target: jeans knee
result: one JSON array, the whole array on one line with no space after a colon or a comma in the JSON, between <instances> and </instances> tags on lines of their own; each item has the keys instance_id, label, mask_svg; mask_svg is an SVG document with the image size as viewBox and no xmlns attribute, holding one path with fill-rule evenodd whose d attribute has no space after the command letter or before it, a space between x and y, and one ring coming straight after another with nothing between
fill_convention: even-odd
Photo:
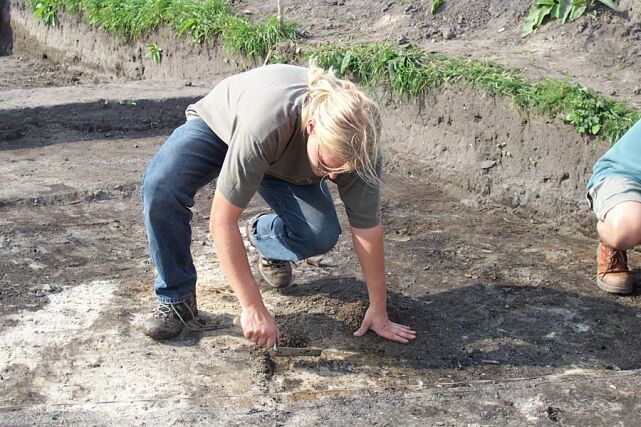
<instances>
[{"instance_id":1,"label":"jeans knee","mask_svg":"<svg viewBox=\"0 0 641 427\"><path fill-rule=\"evenodd\" d=\"M157 174L150 173L144 176L141 188L141 197L144 215L148 218L166 214L174 206L183 206L179 201L178 192L173 186L170 179Z\"/></svg>"},{"instance_id":2,"label":"jeans knee","mask_svg":"<svg viewBox=\"0 0 641 427\"><path fill-rule=\"evenodd\" d=\"M312 230L312 236L309 240L309 244L307 246L310 253L307 256L307 257L320 255L329 252L336 244L341 233L340 225L332 226L334 225L322 227L317 230Z\"/></svg>"}]
</instances>

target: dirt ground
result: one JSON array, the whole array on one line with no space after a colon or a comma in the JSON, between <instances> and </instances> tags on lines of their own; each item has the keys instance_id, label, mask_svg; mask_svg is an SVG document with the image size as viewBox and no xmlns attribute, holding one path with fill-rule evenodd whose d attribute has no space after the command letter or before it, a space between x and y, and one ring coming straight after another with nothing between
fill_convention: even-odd
<instances>
[{"instance_id":1,"label":"dirt ground","mask_svg":"<svg viewBox=\"0 0 641 427\"><path fill-rule=\"evenodd\" d=\"M294 265L295 285L281 292L262 287L265 301L276 317L283 336L279 345L322 349L320 355L287 357L252 346L231 323L240 309L221 272L206 228L214 183L199 192L194 210L192 252L199 272L198 303L202 320L220 328L207 332L184 331L178 338L160 344L143 336L139 325L153 306L153 268L148 257L140 211L139 180L147 162L180 120L185 106L222 77L214 66L206 82L183 78L130 82L102 70L43 59L44 45L0 59L0 163L0 270L0 425L266 424L271 425L638 425L641 418L640 389L641 347L636 333L641 325L641 298L605 295L594 286L596 244L593 219L581 209L584 182L599 148L556 120L523 116L505 103L450 87L418 113L418 107L384 101L388 144L384 205L390 317L417 330L417 341L406 347L385 342L370 333L361 338L353 337L367 304L367 294L353 251L341 202L334 198L345 232L334 250L320 258ZM509 65L540 64L527 70L539 75L568 73L635 106L639 59L635 15L599 11L599 19L574 23L563 29L550 23L529 41L514 38L530 2L449 2L434 18L428 14L429 2L313 1L286 4L286 11L316 37L363 41L404 36L418 45L457 54L481 55ZM265 3L241 1L233 5L259 18L268 9ZM501 158L495 143L501 138L515 145L512 159ZM244 220L265 208L257 197L243 215ZM641 266L641 252L630 252L631 265ZM557 47L537 58L535 45ZM536 153L540 166L528 168L527 159ZM617 74L611 85L600 75ZM253 265L258 254L247 244ZM613 42L621 51L602 50Z\"/></svg>"}]
</instances>

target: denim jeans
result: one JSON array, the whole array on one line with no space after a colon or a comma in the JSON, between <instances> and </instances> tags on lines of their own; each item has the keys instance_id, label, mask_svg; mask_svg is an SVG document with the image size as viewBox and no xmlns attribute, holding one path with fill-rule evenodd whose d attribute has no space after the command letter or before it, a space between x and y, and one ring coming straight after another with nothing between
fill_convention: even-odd
<instances>
[{"instance_id":1,"label":"denim jeans","mask_svg":"<svg viewBox=\"0 0 641 427\"><path fill-rule=\"evenodd\" d=\"M157 271L154 288L159 301L165 303L179 303L195 290L197 276L190 250L192 209L196 192L219 175L227 150L227 145L200 119L194 119L177 128L154 156L143 175L141 193L144 221L149 244L149 251ZM326 183L307 185L295 185L269 175L265 175L258 191L261 196L272 209L273 213L260 216L252 229L254 245L263 257L271 259L293 261L299 260L327 252L336 244L341 231L331 195Z\"/></svg>"}]
</instances>

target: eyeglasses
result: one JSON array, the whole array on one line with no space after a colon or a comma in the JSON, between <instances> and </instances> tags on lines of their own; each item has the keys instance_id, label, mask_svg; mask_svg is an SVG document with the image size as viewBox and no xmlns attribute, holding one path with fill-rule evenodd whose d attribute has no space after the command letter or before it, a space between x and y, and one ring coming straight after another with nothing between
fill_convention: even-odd
<instances>
[{"instance_id":1,"label":"eyeglasses","mask_svg":"<svg viewBox=\"0 0 641 427\"><path fill-rule=\"evenodd\" d=\"M316 142L317 146L317 169L321 174L326 175L333 173L332 171L323 161L320 154L320 144L317 140Z\"/></svg>"}]
</instances>

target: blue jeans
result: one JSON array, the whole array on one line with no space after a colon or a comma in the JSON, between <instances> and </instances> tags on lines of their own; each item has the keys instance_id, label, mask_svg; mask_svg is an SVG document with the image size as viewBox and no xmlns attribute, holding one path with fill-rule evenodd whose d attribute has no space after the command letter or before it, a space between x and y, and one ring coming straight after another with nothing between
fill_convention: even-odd
<instances>
[{"instance_id":1,"label":"blue jeans","mask_svg":"<svg viewBox=\"0 0 641 427\"><path fill-rule=\"evenodd\" d=\"M149 251L157 271L154 288L159 301L165 303L179 303L195 290L197 276L190 250L192 209L196 192L219 175L227 150L227 145L200 119L194 119L177 128L154 156L143 175L141 193L144 221L149 244ZM327 252L336 244L341 230L331 195L326 183L307 185L295 185L269 175L265 175L258 191L274 212L260 216L252 229L254 245L263 257L271 259L293 261L299 260Z\"/></svg>"}]
</instances>

